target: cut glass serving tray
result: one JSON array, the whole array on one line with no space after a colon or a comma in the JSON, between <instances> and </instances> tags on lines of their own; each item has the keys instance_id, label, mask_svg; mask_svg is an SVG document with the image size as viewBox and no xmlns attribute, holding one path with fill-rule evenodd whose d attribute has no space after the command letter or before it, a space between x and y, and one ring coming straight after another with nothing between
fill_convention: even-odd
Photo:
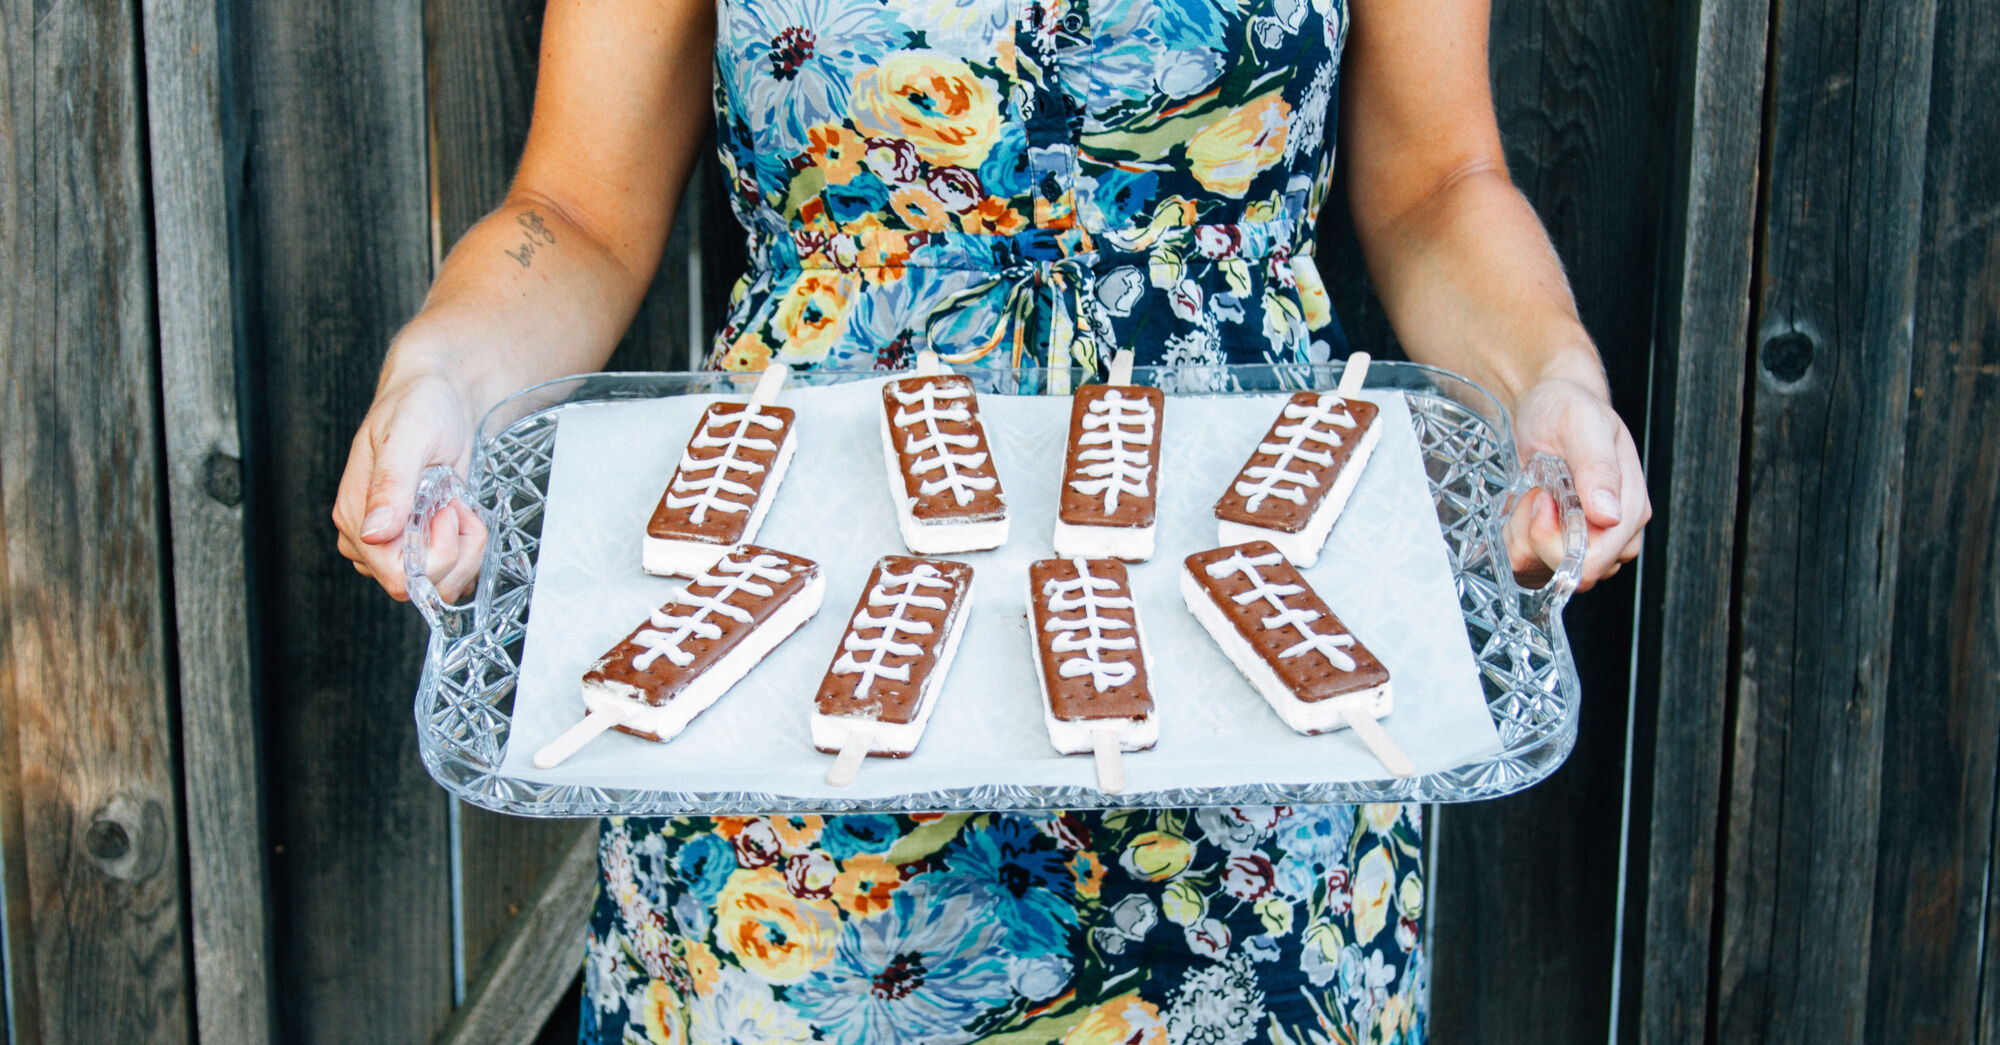
<instances>
[{"instance_id":1,"label":"cut glass serving tray","mask_svg":"<svg viewBox=\"0 0 2000 1045\"><path fill-rule=\"evenodd\" d=\"M868 798L808 800L752 791L655 790L544 783L510 776L502 770L557 432L567 408L584 404L685 395L722 395L746 393L754 376L718 373L602 374L561 379L519 393L496 407L479 428L469 479L440 466L425 473L406 532L404 560L412 600L432 628L415 706L421 757L433 778L458 797L481 808L530 817L822 812L1061 809L1382 801L1459 802L1496 797L1526 788L1553 772L1574 746L1581 695L1560 614L1579 576L1585 541L1581 507L1564 463L1545 454L1518 466L1507 414L1490 394L1452 373L1418 364L1383 362L1370 366L1365 387L1404 392L1417 435L1467 634L1501 746L1500 753L1447 770L1403 779L1187 788L1109 795L1090 787L995 785ZM1178 394L1220 395L1335 388L1343 363L1134 370L1133 381ZM475 597L461 606L446 604L422 571L431 519L453 499L476 508L489 532ZM1509 569L1500 524L1519 497L1539 486L1555 496L1563 524L1565 556L1546 587L1524 590ZM967 370L982 394L1065 394L1079 375L1064 369ZM883 377L881 371L816 371L793 375L797 385L822 385Z\"/></svg>"}]
</instances>

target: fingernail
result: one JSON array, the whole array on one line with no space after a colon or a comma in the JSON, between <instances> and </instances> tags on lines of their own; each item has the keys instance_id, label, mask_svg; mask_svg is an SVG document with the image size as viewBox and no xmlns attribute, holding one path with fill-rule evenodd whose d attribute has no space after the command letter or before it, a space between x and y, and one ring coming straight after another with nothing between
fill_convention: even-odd
<instances>
[{"instance_id":1,"label":"fingernail","mask_svg":"<svg viewBox=\"0 0 2000 1045\"><path fill-rule=\"evenodd\" d=\"M1621 506L1618 497L1606 490L1598 490L1591 495L1591 507L1602 517L1608 519L1608 524L1616 524L1622 517Z\"/></svg>"},{"instance_id":2,"label":"fingernail","mask_svg":"<svg viewBox=\"0 0 2000 1045\"><path fill-rule=\"evenodd\" d=\"M361 533L362 537L373 537L388 532L393 521L393 513L387 506L381 506L376 508L368 513L364 520Z\"/></svg>"}]
</instances>

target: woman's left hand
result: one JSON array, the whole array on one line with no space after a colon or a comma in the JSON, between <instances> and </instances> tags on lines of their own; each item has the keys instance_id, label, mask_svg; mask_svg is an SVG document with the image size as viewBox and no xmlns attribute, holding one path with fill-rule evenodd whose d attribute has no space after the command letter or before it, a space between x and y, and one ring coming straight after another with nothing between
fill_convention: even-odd
<instances>
[{"instance_id":1,"label":"woman's left hand","mask_svg":"<svg viewBox=\"0 0 2000 1045\"><path fill-rule=\"evenodd\" d=\"M1530 386L1515 402L1514 417L1518 450L1523 462L1542 452L1565 459L1572 474L1587 522L1588 546L1577 590L1584 591L1637 557L1642 545L1642 530L1652 513L1646 482L1634 440L1601 387L1558 376ZM1523 580L1547 579L1563 555L1561 524L1554 498L1540 488L1526 496L1507 521L1505 529L1512 567Z\"/></svg>"}]
</instances>

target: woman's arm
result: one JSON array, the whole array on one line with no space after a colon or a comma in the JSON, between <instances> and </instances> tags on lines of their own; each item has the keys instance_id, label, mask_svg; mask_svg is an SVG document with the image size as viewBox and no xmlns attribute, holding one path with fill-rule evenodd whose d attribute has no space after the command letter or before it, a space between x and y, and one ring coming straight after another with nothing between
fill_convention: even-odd
<instances>
[{"instance_id":1,"label":"woman's arm","mask_svg":"<svg viewBox=\"0 0 2000 1045\"><path fill-rule=\"evenodd\" d=\"M1521 453L1552 452L1568 460L1584 502L1591 543L1581 586L1586 587L1636 556L1651 511L1635 444L1611 406L1601 361L1581 323L1559 259L1528 202L1509 181L1490 95L1487 60L1487 0L1351 0L1352 23L1343 64L1342 161L1347 164L1350 208L1372 281L1401 342L1413 358L1461 372L1498 393L1514 415ZM1542 495L1509 530L1516 568L1560 560L1560 532L1552 501Z\"/></svg>"},{"instance_id":2,"label":"woman's arm","mask_svg":"<svg viewBox=\"0 0 2000 1045\"><path fill-rule=\"evenodd\" d=\"M539 381L601 367L636 310L655 270L697 150L708 128L715 10L707 0L553 0L546 10L533 118L521 165L505 202L465 234L447 257L421 310L395 337L385 361L374 403L355 438L333 511L343 554L397 598L406 598L400 564L402 530L420 473L435 463L465 468L477 419L504 396ZM432 537L441 591L454 598L477 573L474 517L453 512Z\"/></svg>"}]
</instances>

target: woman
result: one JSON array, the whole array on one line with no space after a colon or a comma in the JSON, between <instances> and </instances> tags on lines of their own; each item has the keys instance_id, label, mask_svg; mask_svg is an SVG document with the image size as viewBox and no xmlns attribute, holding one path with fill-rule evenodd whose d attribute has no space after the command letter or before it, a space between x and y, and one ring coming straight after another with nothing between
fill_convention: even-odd
<instances>
[{"instance_id":1,"label":"woman","mask_svg":"<svg viewBox=\"0 0 2000 1045\"><path fill-rule=\"evenodd\" d=\"M454 248L422 310L396 338L333 511L344 554L401 599L400 533L418 474L434 462L466 466L474 423L498 399L533 382L601 366L646 291L702 134L712 88L722 157L754 255L710 360L719 367L901 365L924 346L965 367L1065 360L1096 368L1119 345L1196 383L1217 363L1325 359L1347 351L1312 260L1313 227L1328 183L1337 110L1355 225L1376 290L1410 356L1464 373L1500 395L1514 414L1521 451L1566 457L1587 505L1586 587L1635 557L1649 509L1639 464L1546 235L1506 175L1486 81L1486 0L727 0L578 0L548 9L533 129L510 197ZM603 837L604 886L590 932L586 1041L1420 1041L1426 992L1417 811L1372 806L1030 815L773 817L607 822ZM477 520L447 516L433 535L442 590L463 591L477 572ZM1516 569L1557 562L1561 542L1552 502L1537 496L1509 533Z\"/></svg>"}]
</instances>

